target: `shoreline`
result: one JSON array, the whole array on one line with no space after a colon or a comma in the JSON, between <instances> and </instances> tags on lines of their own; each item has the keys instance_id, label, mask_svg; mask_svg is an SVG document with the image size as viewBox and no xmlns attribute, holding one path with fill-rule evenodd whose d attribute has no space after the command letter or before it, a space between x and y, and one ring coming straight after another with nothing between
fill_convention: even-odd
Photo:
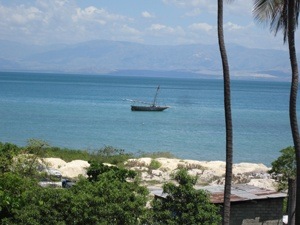
<instances>
[{"instance_id":1,"label":"shoreline","mask_svg":"<svg viewBox=\"0 0 300 225\"><path fill-rule=\"evenodd\" d=\"M162 186L164 183L172 181L172 174L176 171L181 168L187 169L189 174L198 177L197 185L203 186L212 185L222 185L225 181L224 175L225 175L225 161L206 161L190 160L171 158L152 158L144 157L146 158L129 159L124 164L125 168L139 172L141 179L141 183L146 186ZM233 164L233 184L247 184L271 190L276 190L277 186L277 183L268 172L270 168L261 163L252 163L244 162L242 163L237 163ZM43 158L48 167L59 171L63 177L76 180L81 175L86 177L86 169L90 166L88 162L83 160L74 160L68 163L59 158Z\"/></svg>"}]
</instances>

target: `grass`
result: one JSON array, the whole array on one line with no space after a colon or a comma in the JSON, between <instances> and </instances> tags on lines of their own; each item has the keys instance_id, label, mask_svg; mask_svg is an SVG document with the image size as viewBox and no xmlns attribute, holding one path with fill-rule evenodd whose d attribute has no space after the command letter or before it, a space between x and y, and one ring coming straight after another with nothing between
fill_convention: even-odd
<instances>
[{"instance_id":1,"label":"grass","mask_svg":"<svg viewBox=\"0 0 300 225\"><path fill-rule=\"evenodd\" d=\"M94 161L102 163L108 163L120 166L121 168L128 159L145 157L149 157L153 159L162 157L167 158L175 158L174 155L168 152L163 152L143 153L139 152L135 154L129 152L125 152L125 150L112 147L113 146L106 146L97 150L92 151L84 150L73 149L54 147L49 146L45 147L40 147L43 152L43 157L48 157L59 158L67 162L74 161L72 160L77 160ZM154 161L150 167L157 168L161 166L158 161ZM37 140L33 143L39 143L35 147L35 151L40 152L39 150L36 150L42 141ZM30 146L27 146L23 149L30 148Z\"/></svg>"},{"instance_id":2,"label":"grass","mask_svg":"<svg viewBox=\"0 0 300 225\"><path fill-rule=\"evenodd\" d=\"M106 147L100 149L96 151L90 152L86 150L76 150L63 148L53 147L49 147L45 149L45 156L48 157L55 157L60 158L65 161L69 162L73 160L77 160L94 161L102 163L108 163L116 165L120 165L124 163L127 159L133 158L133 154L129 153L124 153L126 152L122 149L118 149L111 146L104 146Z\"/></svg>"},{"instance_id":3,"label":"grass","mask_svg":"<svg viewBox=\"0 0 300 225\"><path fill-rule=\"evenodd\" d=\"M185 164L181 163L180 165L179 163L177 168L180 169L185 169L190 170L194 169L205 170L206 168L198 164L191 163Z\"/></svg>"},{"instance_id":4,"label":"grass","mask_svg":"<svg viewBox=\"0 0 300 225\"><path fill-rule=\"evenodd\" d=\"M137 156L139 158L144 157L153 158L151 159L162 158L177 158L176 156L169 152L150 152L152 153L139 152Z\"/></svg>"},{"instance_id":5,"label":"grass","mask_svg":"<svg viewBox=\"0 0 300 225\"><path fill-rule=\"evenodd\" d=\"M53 147L49 147L44 150L45 152L45 156L47 157L60 158L63 160L67 162L69 162L73 160L83 160L87 161L91 160L93 155L87 151L85 150L76 150L64 148Z\"/></svg>"},{"instance_id":6,"label":"grass","mask_svg":"<svg viewBox=\"0 0 300 225\"><path fill-rule=\"evenodd\" d=\"M149 157L153 159L162 157L167 158L175 158L174 155L168 152L155 152L149 153L139 152L135 154L129 152L125 152L125 150L112 147L113 146L106 146L97 150L92 151L84 150L73 149L54 147L50 146L45 142L41 140L30 139L27 146L24 147L20 147L10 143L0 143L0 149L9 149L13 150L18 154L17 152L21 153L30 154L34 154L42 158L59 158L67 162L75 160L95 161L101 163L108 163L123 167L125 162L129 159L135 159L143 157ZM155 169L160 167L159 162L155 160L156 161L151 162L150 168ZM136 166L142 166L141 164ZM134 162L131 163L134 164Z\"/></svg>"},{"instance_id":7,"label":"grass","mask_svg":"<svg viewBox=\"0 0 300 225\"><path fill-rule=\"evenodd\" d=\"M139 167L139 168L143 167L147 167L146 163L145 162L141 162L135 159L131 160L126 162L126 167Z\"/></svg>"}]
</instances>

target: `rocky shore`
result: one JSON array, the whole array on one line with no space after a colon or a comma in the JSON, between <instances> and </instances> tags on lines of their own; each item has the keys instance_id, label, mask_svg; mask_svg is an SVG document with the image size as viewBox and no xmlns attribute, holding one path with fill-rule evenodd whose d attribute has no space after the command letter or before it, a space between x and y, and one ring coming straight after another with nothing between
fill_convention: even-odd
<instances>
[{"instance_id":1,"label":"rocky shore","mask_svg":"<svg viewBox=\"0 0 300 225\"><path fill-rule=\"evenodd\" d=\"M224 184L225 180L224 176L225 174L225 162L219 161L204 161L188 160L164 158L158 158L154 159L148 158L141 158L137 159L130 159L125 164L126 168L137 171L140 173L142 181L145 185L152 185L160 186L166 182L172 181L172 175L177 169L184 168L188 169L189 174L198 176L198 185L217 185ZM271 190L276 190L277 184L268 172L269 168L263 164L249 163L239 163L233 165L233 184L247 184ZM58 170L65 178L75 179L80 175L86 176L86 169L90 166L87 161L79 160L75 160L68 163L58 158L45 158L44 161L48 167Z\"/></svg>"}]
</instances>

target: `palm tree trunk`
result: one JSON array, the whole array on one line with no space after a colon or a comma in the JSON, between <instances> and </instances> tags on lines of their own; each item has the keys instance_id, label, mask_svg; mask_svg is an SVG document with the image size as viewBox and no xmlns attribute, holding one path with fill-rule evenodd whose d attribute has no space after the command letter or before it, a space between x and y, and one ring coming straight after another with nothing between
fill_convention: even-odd
<instances>
[{"instance_id":1,"label":"palm tree trunk","mask_svg":"<svg viewBox=\"0 0 300 225\"><path fill-rule=\"evenodd\" d=\"M290 123L293 139L295 149L296 157L297 168L296 177L296 205L295 224L300 224L300 143L296 109L297 103L298 79L298 67L296 54L295 43L295 20L296 16L295 9L296 4L295 0L290 0L288 4L288 40L290 59L292 73L292 77L290 93L290 103L289 107Z\"/></svg>"},{"instance_id":2,"label":"palm tree trunk","mask_svg":"<svg viewBox=\"0 0 300 225\"><path fill-rule=\"evenodd\" d=\"M233 145L232 130L231 108L230 87L230 77L228 61L226 51L224 39L223 24L223 0L218 0L218 35L219 45L222 62L223 71L224 93L224 105L225 113L226 135L226 167L225 180L224 197L223 220L223 225L229 225L230 221L230 199L231 193L232 171Z\"/></svg>"},{"instance_id":3,"label":"palm tree trunk","mask_svg":"<svg viewBox=\"0 0 300 225\"><path fill-rule=\"evenodd\" d=\"M288 225L295 225L295 206L296 200L295 202L296 196L296 184L295 180L290 178L289 180L288 178Z\"/></svg>"}]
</instances>

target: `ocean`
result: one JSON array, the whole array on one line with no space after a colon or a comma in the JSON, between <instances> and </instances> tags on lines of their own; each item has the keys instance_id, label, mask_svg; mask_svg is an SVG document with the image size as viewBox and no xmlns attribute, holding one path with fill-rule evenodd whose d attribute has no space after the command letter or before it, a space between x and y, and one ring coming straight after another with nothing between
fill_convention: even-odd
<instances>
[{"instance_id":1,"label":"ocean","mask_svg":"<svg viewBox=\"0 0 300 225\"><path fill-rule=\"evenodd\" d=\"M109 145L132 153L141 152L169 152L180 158L199 160L218 160L225 161L225 124L223 102L223 80L215 80L179 78L161 78L118 76L52 74L32 73L12 73L0 72L0 141L14 143L24 147L31 138L43 140L54 146L93 151ZM279 151L284 148L293 145L289 122L288 105L290 83L281 82L239 81L233 80L232 84L232 113L234 136L234 163L247 162L262 163L269 165L280 155ZM167 105L171 107L163 112L132 112L130 108L131 102L124 99L136 99L144 101L152 101L158 84L161 88L158 97L159 103Z\"/></svg>"}]
</instances>

